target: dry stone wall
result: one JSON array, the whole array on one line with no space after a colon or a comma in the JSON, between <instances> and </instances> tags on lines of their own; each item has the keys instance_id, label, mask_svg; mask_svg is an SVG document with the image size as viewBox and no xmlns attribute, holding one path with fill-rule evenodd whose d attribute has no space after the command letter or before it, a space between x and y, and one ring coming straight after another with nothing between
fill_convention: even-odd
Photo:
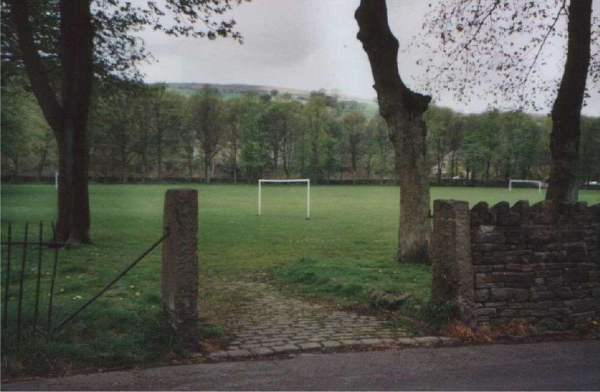
<instances>
[{"instance_id":1,"label":"dry stone wall","mask_svg":"<svg viewBox=\"0 0 600 392\"><path fill-rule=\"evenodd\" d=\"M486 203L479 203L472 208L468 217L456 225L470 225L470 242L457 238L449 241L463 242L459 244L449 244L447 229L437 222L449 214L443 210L465 209L458 201L436 201L435 207L434 224L433 244L434 248L434 280L433 297L437 299L435 284L436 266L447 263L448 257L439 260L436 239L446 238L440 245L446 250L470 247L470 260L463 262L472 265L473 277L467 284L472 282L474 300L472 304L475 317L463 320L472 325L488 323L497 326L517 317L534 323L546 319L554 319L570 322L600 315L600 204L589 207L583 203L572 205L554 205L543 202L530 206L527 201L520 201L511 207L507 202L501 202L490 208ZM464 288L466 278L458 276L453 283ZM461 318L470 313L462 309L459 314ZM460 303L457 298L451 300L456 304Z\"/></svg>"}]
</instances>

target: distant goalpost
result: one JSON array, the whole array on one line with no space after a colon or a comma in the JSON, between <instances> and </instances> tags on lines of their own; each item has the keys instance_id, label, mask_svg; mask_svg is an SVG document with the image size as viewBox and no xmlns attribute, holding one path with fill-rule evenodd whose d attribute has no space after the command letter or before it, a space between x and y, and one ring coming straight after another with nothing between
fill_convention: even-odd
<instances>
[{"instance_id":1,"label":"distant goalpost","mask_svg":"<svg viewBox=\"0 0 600 392\"><path fill-rule=\"evenodd\" d=\"M542 187L542 183L541 181L531 180L510 180L509 183L509 191L512 191L512 184L515 183L534 183L538 185L538 193L541 193Z\"/></svg>"},{"instance_id":2,"label":"distant goalpost","mask_svg":"<svg viewBox=\"0 0 600 392\"><path fill-rule=\"evenodd\" d=\"M259 179L258 184L258 214L260 217L262 210L262 184L265 183L306 183L307 187L306 212L306 219L310 219L310 179L299 179L277 180L263 179Z\"/></svg>"}]
</instances>

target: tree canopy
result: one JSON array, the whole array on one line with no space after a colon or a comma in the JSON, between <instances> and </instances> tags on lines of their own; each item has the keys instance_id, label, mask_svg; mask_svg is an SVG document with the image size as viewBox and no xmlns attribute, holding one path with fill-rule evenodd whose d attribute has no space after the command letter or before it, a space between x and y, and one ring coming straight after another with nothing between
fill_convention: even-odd
<instances>
[{"instance_id":1,"label":"tree canopy","mask_svg":"<svg viewBox=\"0 0 600 392\"><path fill-rule=\"evenodd\" d=\"M565 64L567 49L568 4L566 0L518 1L493 0L489 1L454 0L442 0L431 5L423 24L424 34L415 39L406 51L411 51L421 47L424 55L416 61L423 66L424 72L416 78L420 86L435 95L450 91L456 100L469 102L477 98L491 99L489 104L498 109L521 110L548 110L553 102L560 83L559 72ZM600 15L594 15L592 22L592 60L589 67L587 91L600 91Z\"/></svg>"}]
</instances>

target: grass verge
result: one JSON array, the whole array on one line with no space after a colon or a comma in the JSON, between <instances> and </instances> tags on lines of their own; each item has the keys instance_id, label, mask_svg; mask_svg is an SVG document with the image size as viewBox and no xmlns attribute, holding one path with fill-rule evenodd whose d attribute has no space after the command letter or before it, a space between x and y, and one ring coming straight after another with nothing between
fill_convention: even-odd
<instances>
[{"instance_id":1,"label":"grass verge","mask_svg":"<svg viewBox=\"0 0 600 392\"><path fill-rule=\"evenodd\" d=\"M411 264L401 264L391 261L359 261L348 259L318 259L302 258L294 262L274 270L273 275L274 280L288 289L310 297L333 301L343 306L360 305L369 305L372 301L374 292L409 293L414 301L424 302L428 299L431 279L430 267L425 265Z\"/></svg>"}]
</instances>

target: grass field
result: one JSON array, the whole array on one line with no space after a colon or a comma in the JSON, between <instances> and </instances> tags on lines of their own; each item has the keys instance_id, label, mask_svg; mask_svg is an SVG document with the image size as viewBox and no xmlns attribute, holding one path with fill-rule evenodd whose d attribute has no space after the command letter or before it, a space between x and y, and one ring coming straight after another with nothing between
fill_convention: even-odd
<instances>
[{"instance_id":1,"label":"grass field","mask_svg":"<svg viewBox=\"0 0 600 392\"><path fill-rule=\"evenodd\" d=\"M429 271L427 267L399 265L393 261L397 238L398 212L398 188L389 186L312 186L311 220L305 220L305 187L267 185L263 191L263 216L257 216L257 186L191 185L199 190L200 222L199 250L203 300L217 304L225 299L210 288L212 282L272 277L274 283L301 293L343 304L365 303L370 289L407 291L424 300L428 295ZM95 304L84 312L49 345L33 341L18 346L11 337L12 330L3 334L2 368L4 378L45 372L64 373L74 366L118 366L159 360L177 354L177 348L160 316L160 248L152 253ZM55 321L59 321L97 291L161 235L163 202L165 190L179 186L155 185L90 185L93 245L61 251L57 285ZM44 219L48 231L48 222L55 217L56 193L54 187L47 185L2 185L2 239L6 238L7 221L13 221L13 237L23 231L23 221L37 222ZM527 198L532 204L543 199L533 188L512 190L485 188L431 188L432 200L439 198L468 200L472 204L483 200L491 204L505 200L512 202ZM26 270L25 314L31 315L37 251L31 250ZM18 276L13 271L10 294L11 300L10 314L14 314L18 292ZM42 290L48 290L51 257L46 255L43 267ZM600 192L582 191L579 198L591 204L600 202ZM20 250L14 250L13 260L20 260ZM3 267L2 281L4 294L5 271Z\"/></svg>"}]
</instances>

